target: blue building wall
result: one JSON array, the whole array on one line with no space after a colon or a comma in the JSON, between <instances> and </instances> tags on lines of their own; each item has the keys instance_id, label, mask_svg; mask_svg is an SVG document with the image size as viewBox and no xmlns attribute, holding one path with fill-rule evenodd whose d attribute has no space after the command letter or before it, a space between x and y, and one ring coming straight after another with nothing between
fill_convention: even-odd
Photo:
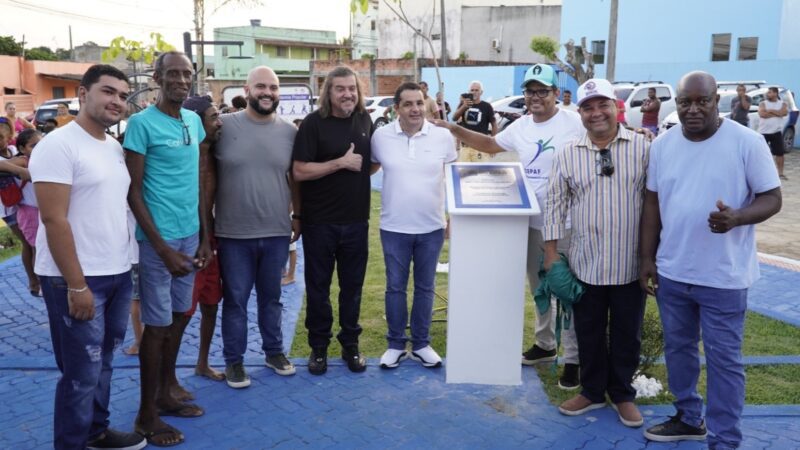
<instances>
[{"instance_id":1,"label":"blue building wall","mask_svg":"<svg viewBox=\"0 0 800 450\"><path fill-rule=\"evenodd\" d=\"M769 83L788 87L797 95L800 90L800 28L797 24L800 19L800 0L619 0L617 36L616 80L635 81L659 80L675 86L683 75L693 70L701 70L711 73L718 81L765 80ZM579 44L581 37L586 37L588 47L595 40L607 41L610 6L609 0L563 0L560 43L572 39ZM730 57L728 61L711 61L712 47L712 34L731 33ZM739 37L758 37L757 60L737 61ZM595 65L595 76L606 77L606 64ZM800 135L795 144L800 144Z\"/></svg>"},{"instance_id":2,"label":"blue building wall","mask_svg":"<svg viewBox=\"0 0 800 450\"><path fill-rule=\"evenodd\" d=\"M761 79L788 87L794 91L800 88L797 75L800 68L800 30L796 23L800 16L800 2L795 0L619 0L617 44L616 79L633 81L658 80L675 85L682 75L692 70L703 70L712 74L719 80L746 80ZM573 38L577 42L585 35L589 46L593 40L608 40L609 0L564 0L562 8L561 43ZM712 33L731 33L730 61L711 61ZM759 37L756 61L737 61L739 37ZM595 66L596 77L605 77L606 64Z\"/></svg>"}]
</instances>

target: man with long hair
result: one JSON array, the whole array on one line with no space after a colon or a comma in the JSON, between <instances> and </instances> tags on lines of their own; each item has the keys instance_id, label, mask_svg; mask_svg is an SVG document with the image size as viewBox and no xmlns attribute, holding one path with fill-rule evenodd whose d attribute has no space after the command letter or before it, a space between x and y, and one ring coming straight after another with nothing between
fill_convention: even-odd
<instances>
[{"instance_id":1,"label":"man with long hair","mask_svg":"<svg viewBox=\"0 0 800 450\"><path fill-rule=\"evenodd\" d=\"M304 240L307 305L306 325L311 353L308 365L309 373L320 375L327 371L327 351L332 335L333 314L329 296L334 267L338 265L340 331L337 337L342 346L342 357L352 372L363 372L366 368L366 360L359 351L358 340L361 330L359 319L362 287L366 270L368 250L368 226L370 199L370 140L374 127L364 106L364 97L356 75L351 68L340 66L329 73L323 86L319 101L319 109L306 116L297 133L293 151L293 176L300 184L301 208L294 210L294 218L301 221Z\"/></svg>"}]
</instances>

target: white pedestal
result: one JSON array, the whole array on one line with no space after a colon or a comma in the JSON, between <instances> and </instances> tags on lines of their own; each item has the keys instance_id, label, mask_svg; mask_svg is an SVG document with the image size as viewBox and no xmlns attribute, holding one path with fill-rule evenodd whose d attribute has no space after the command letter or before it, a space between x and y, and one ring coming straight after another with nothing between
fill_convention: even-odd
<instances>
[{"instance_id":1,"label":"white pedestal","mask_svg":"<svg viewBox=\"0 0 800 450\"><path fill-rule=\"evenodd\" d=\"M446 382L506 385L517 385L521 383L521 354L523 335L528 216L452 216L451 220L446 375Z\"/></svg>"},{"instance_id":2,"label":"white pedestal","mask_svg":"<svg viewBox=\"0 0 800 450\"><path fill-rule=\"evenodd\" d=\"M522 182L519 188L530 203L526 208L510 207L500 204L495 208L477 208L473 205L460 205L450 194L458 188L458 174L448 173L448 196L450 217L449 288L446 369L446 382L503 385L521 385L521 357L523 336L525 283L529 216L540 213L535 197ZM519 166L519 163L505 164L500 163L496 166Z\"/></svg>"}]
</instances>

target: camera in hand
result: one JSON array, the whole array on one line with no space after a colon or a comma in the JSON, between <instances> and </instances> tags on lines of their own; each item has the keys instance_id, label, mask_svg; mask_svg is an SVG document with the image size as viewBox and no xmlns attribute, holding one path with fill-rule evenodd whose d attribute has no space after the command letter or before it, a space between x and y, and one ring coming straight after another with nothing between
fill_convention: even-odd
<instances>
[{"instance_id":1,"label":"camera in hand","mask_svg":"<svg viewBox=\"0 0 800 450\"><path fill-rule=\"evenodd\" d=\"M461 93L461 97L468 100L473 100L473 94L471 93L463 93L462 95Z\"/></svg>"}]
</instances>

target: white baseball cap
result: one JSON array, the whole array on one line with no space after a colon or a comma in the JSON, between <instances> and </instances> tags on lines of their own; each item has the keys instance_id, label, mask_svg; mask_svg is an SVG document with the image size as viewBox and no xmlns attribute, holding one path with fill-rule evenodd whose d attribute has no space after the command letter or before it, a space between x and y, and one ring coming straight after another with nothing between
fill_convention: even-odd
<instances>
[{"instance_id":1,"label":"white baseball cap","mask_svg":"<svg viewBox=\"0 0 800 450\"><path fill-rule=\"evenodd\" d=\"M607 99L616 100L616 96L612 84L606 79L593 78L586 81L577 89L577 100L576 105L579 107L587 100L598 97L607 98Z\"/></svg>"}]
</instances>

